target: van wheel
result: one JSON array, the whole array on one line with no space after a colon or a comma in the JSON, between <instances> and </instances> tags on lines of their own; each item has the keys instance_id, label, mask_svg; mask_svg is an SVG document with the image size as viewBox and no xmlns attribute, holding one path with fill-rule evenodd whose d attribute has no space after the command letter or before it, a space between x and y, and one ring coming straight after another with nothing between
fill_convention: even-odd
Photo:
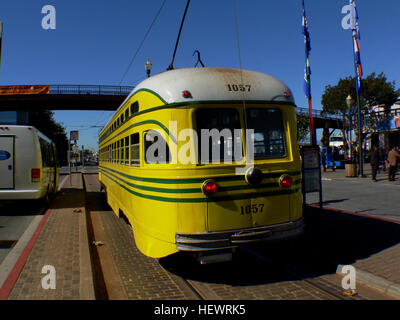
<instances>
[{"instance_id":1,"label":"van wheel","mask_svg":"<svg viewBox=\"0 0 400 320\"><path fill-rule=\"evenodd\" d=\"M48 187L45 197L43 199L44 204L49 205L52 201L54 197L55 193L54 192L50 192L49 187Z\"/></svg>"}]
</instances>

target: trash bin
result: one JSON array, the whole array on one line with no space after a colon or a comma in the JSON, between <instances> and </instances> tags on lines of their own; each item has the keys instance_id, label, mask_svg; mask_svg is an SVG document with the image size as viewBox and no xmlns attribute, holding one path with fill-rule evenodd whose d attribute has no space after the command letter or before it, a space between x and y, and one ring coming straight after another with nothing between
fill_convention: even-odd
<instances>
[{"instance_id":1,"label":"trash bin","mask_svg":"<svg viewBox=\"0 0 400 320\"><path fill-rule=\"evenodd\" d=\"M345 165L345 176L348 177L356 177L356 164L353 162L346 162Z\"/></svg>"}]
</instances>

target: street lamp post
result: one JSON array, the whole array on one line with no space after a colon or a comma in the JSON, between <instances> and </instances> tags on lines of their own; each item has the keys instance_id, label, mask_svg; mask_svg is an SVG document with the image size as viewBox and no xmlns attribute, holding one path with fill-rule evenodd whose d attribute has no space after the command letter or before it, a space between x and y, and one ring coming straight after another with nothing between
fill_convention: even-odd
<instances>
[{"instance_id":1,"label":"street lamp post","mask_svg":"<svg viewBox=\"0 0 400 320\"><path fill-rule=\"evenodd\" d=\"M148 59L145 65L145 69L148 77L150 77L150 73L152 68L152 65L149 59Z\"/></svg>"}]
</instances>

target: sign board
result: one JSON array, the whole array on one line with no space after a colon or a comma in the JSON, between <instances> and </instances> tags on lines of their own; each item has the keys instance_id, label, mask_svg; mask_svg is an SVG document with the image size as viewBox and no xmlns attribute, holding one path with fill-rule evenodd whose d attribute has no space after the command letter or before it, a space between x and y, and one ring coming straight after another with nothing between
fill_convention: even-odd
<instances>
[{"instance_id":1,"label":"sign board","mask_svg":"<svg viewBox=\"0 0 400 320\"><path fill-rule=\"evenodd\" d=\"M306 147L303 147L303 151L302 155L303 161L303 168L306 169L314 169L319 168L319 147L318 149Z\"/></svg>"},{"instance_id":2,"label":"sign board","mask_svg":"<svg viewBox=\"0 0 400 320\"><path fill-rule=\"evenodd\" d=\"M301 150L302 159L303 189L303 193L316 192L321 192L321 179L320 156L320 151L318 146L303 146Z\"/></svg>"},{"instance_id":3,"label":"sign board","mask_svg":"<svg viewBox=\"0 0 400 320\"><path fill-rule=\"evenodd\" d=\"M73 141L79 140L79 131L75 130L77 131L70 131L70 140L75 140Z\"/></svg>"},{"instance_id":4,"label":"sign board","mask_svg":"<svg viewBox=\"0 0 400 320\"><path fill-rule=\"evenodd\" d=\"M49 85L18 85L14 86L0 86L0 95L24 95L43 94L48 94L49 92Z\"/></svg>"},{"instance_id":5,"label":"sign board","mask_svg":"<svg viewBox=\"0 0 400 320\"><path fill-rule=\"evenodd\" d=\"M320 187L319 178L320 180L319 171L316 169L309 169L304 171L303 177L304 185L304 191L307 193L312 192L316 192L320 191Z\"/></svg>"}]
</instances>

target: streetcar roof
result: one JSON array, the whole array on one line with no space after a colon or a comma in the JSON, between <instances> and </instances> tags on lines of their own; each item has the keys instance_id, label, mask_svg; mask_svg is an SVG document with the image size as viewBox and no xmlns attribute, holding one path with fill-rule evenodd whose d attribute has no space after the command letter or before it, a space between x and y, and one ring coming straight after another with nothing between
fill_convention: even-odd
<instances>
[{"instance_id":1,"label":"streetcar roof","mask_svg":"<svg viewBox=\"0 0 400 320\"><path fill-rule=\"evenodd\" d=\"M149 91L156 95L162 100L165 105L177 103L189 103L205 101L212 103L213 101L218 102L244 101L248 102L255 101L264 101L267 103L282 103L295 104L293 94L285 83L274 77L260 72L245 70L226 68L205 68L185 68L170 70L160 73L150 77L138 84L127 97L118 109L114 116L124 107L128 101L136 92L145 91ZM189 97L185 97L183 92L187 90L190 94ZM100 132L100 136L108 126L108 125Z\"/></svg>"},{"instance_id":2,"label":"streetcar roof","mask_svg":"<svg viewBox=\"0 0 400 320\"><path fill-rule=\"evenodd\" d=\"M136 92L140 90L150 90L156 93L166 104L177 103L182 103L190 101L222 101L243 100L289 102L294 104L294 99L290 90L283 82L276 78L266 74L254 71L224 68L183 68L181 69L169 70L153 76L143 81L131 92L126 101ZM184 97L183 92L190 91L190 98Z\"/></svg>"}]
</instances>

